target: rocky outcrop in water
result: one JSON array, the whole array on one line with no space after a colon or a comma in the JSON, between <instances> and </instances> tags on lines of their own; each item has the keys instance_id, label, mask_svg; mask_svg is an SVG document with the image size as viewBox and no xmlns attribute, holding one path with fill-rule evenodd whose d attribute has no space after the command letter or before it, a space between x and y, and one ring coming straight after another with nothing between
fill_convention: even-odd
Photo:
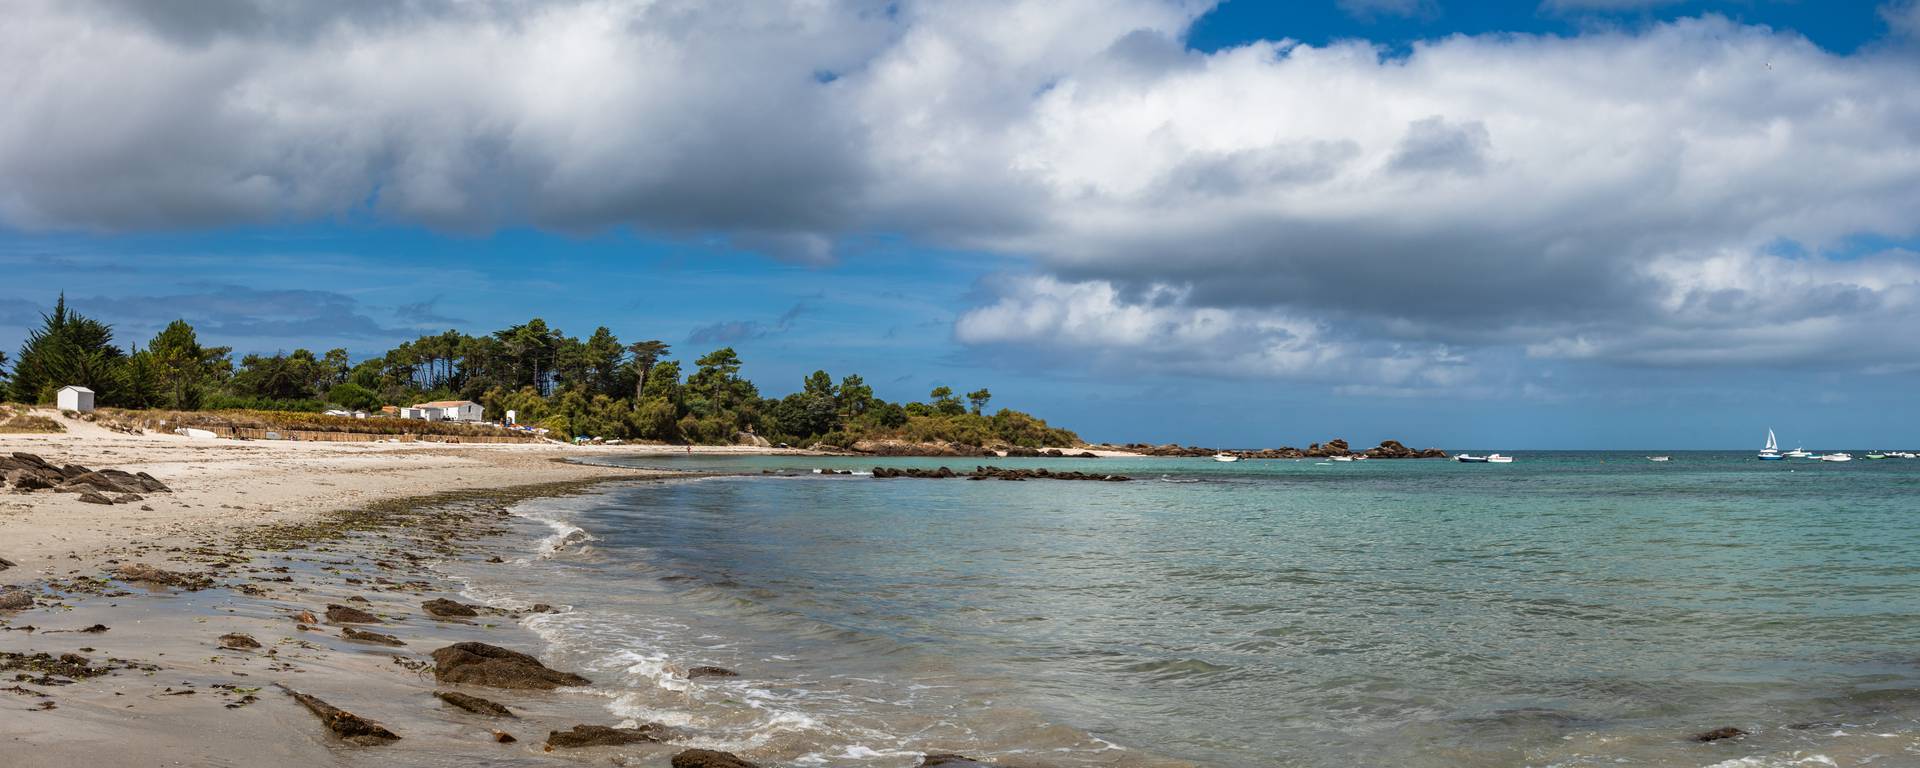
<instances>
[{"instance_id":1,"label":"rocky outcrop in water","mask_svg":"<svg viewBox=\"0 0 1920 768\"><path fill-rule=\"evenodd\" d=\"M872 472L875 479L903 478L938 479L965 478L971 480L1002 480L1013 481L1036 480L1068 480L1118 482L1131 481L1131 477L1114 474L1086 473L1075 471L1055 471L1044 468L1032 469L1005 469L992 466L977 466L973 473L963 474L944 466L936 469L875 467Z\"/></svg>"},{"instance_id":2,"label":"rocky outcrop in water","mask_svg":"<svg viewBox=\"0 0 1920 768\"><path fill-rule=\"evenodd\" d=\"M316 697L296 691L283 685L277 685L321 720L328 729L346 741L364 746L382 745L400 739L400 737L379 724L335 707Z\"/></svg>"},{"instance_id":3,"label":"rocky outcrop in water","mask_svg":"<svg viewBox=\"0 0 1920 768\"><path fill-rule=\"evenodd\" d=\"M11 610L22 610L31 608L35 605L33 594L27 590L17 589L0 590L0 611Z\"/></svg>"},{"instance_id":4,"label":"rocky outcrop in water","mask_svg":"<svg viewBox=\"0 0 1920 768\"><path fill-rule=\"evenodd\" d=\"M1356 452L1345 440L1336 438L1324 444L1314 443L1305 449L1286 447L1252 450L1218 449L1195 446L1132 444L1124 445L1121 449L1150 456L1171 457L1206 457L1224 453L1244 459L1299 459L1354 455L1363 455L1369 458L1391 459L1448 458L1446 451L1435 448L1416 450L1408 448L1396 440L1385 440L1377 447Z\"/></svg>"},{"instance_id":5,"label":"rocky outcrop in water","mask_svg":"<svg viewBox=\"0 0 1920 768\"><path fill-rule=\"evenodd\" d=\"M473 607L447 599L442 598L423 602L421 607L432 616L444 618L477 617L479 612Z\"/></svg>"},{"instance_id":6,"label":"rocky outcrop in water","mask_svg":"<svg viewBox=\"0 0 1920 768\"><path fill-rule=\"evenodd\" d=\"M561 687L587 685L591 681L579 675L550 669L529 655L479 642L462 642L436 650L432 654L436 679L442 682L481 685L499 688L549 690Z\"/></svg>"},{"instance_id":7,"label":"rocky outcrop in water","mask_svg":"<svg viewBox=\"0 0 1920 768\"><path fill-rule=\"evenodd\" d=\"M1736 727L1729 726L1698 734L1692 737L1694 741L1706 743L1745 736L1748 732Z\"/></svg>"},{"instance_id":8,"label":"rocky outcrop in water","mask_svg":"<svg viewBox=\"0 0 1920 768\"><path fill-rule=\"evenodd\" d=\"M188 591L195 591L213 586L212 579L207 576L166 570L142 563L134 563L116 568L113 574L123 581L178 588Z\"/></svg>"},{"instance_id":9,"label":"rocky outcrop in water","mask_svg":"<svg viewBox=\"0 0 1920 768\"><path fill-rule=\"evenodd\" d=\"M655 724L646 724L636 728L623 728L595 725L578 725L569 731L551 731L545 743L551 748L576 748L600 746L618 746L628 744L658 742L663 741L666 735L666 728Z\"/></svg>"},{"instance_id":10,"label":"rocky outcrop in water","mask_svg":"<svg viewBox=\"0 0 1920 768\"><path fill-rule=\"evenodd\" d=\"M395 636L357 629L351 626L342 627L341 637L348 640L392 647L404 647L406 644Z\"/></svg>"},{"instance_id":11,"label":"rocky outcrop in water","mask_svg":"<svg viewBox=\"0 0 1920 768\"><path fill-rule=\"evenodd\" d=\"M512 718L516 717L507 707L487 699L453 691L436 691L433 695L450 705L472 713L494 717Z\"/></svg>"},{"instance_id":12,"label":"rocky outcrop in water","mask_svg":"<svg viewBox=\"0 0 1920 768\"><path fill-rule=\"evenodd\" d=\"M380 619L366 610L335 604L329 604L326 609L325 618L329 623L338 624L360 623L365 624L385 623Z\"/></svg>"},{"instance_id":13,"label":"rocky outcrop in water","mask_svg":"<svg viewBox=\"0 0 1920 768\"><path fill-rule=\"evenodd\" d=\"M687 670L686 678L690 680L705 677L737 677L738 673L730 669L717 666L696 666Z\"/></svg>"},{"instance_id":14,"label":"rocky outcrop in water","mask_svg":"<svg viewBox=\"0 0 1920 768\"><path fill-rule=\"evenodd\" d=\"M760 768L756 765L730 753L703 749L689 749L676 754L671 759L671 768Z\"/></svg>"}]
</instances>

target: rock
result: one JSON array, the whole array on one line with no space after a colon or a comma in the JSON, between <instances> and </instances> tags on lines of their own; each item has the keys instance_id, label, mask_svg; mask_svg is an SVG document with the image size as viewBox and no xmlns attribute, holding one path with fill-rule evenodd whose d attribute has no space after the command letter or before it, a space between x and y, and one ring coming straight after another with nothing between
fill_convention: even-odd
<instances>
[{"instance_id":1,"label":"rock","mask_svg":"<svg viewBox=\"0 0 1920 768\"><path fill-rule=\"evenodd\" d=\"M58 472L68 481L91 474L92 470L80 465L68 464L58 468Z\"/></svg>"},{"instance_id":2,"label":"rock","mask_svg":"<svg viewBox=\"0 0 1920 768\"><path fill-rule=\"evenodd\" d=\"M551 605L543 603L536 603L531 606L529 610L534 613L551 613L555 610Z\"/></svg>"},{"instance_id":3,"label":"rock","mask_svg":"<svg viewBox=\"0 0 1920 768\"><path fill-rule=\"evenodd\" d=\"M19 468L6 473L6 482L19 490L26 491L40 490L56 488L60 484L62 479L56 471L30 468Z\"/></svg>"},{"instance_id":4,"label":"rock","mask_svg":"<svg viewBox=\"0 0 1920 768\"><path fill-rule=\"evenodd\" d=\"M918 764L919 768L934 768L938 766L985 766L986 764L963 755L948 753L933 753L924 755Z\"/></svg>"},{"instance_id":5,"label":"rock","mask_svg":"<svg viewBox=\"0 0 1920 768\"><path fill-rule=\"evenodd\" d=\"M160 481L147 473L143 471L135 474L134 476L140 483L144 492L171 492L170 488Z\"/></svg>"},{"instance_id":6,"label":"rock","mask_svg":"<svg viewBox=\"0 0 1920 768\"><path fill-rule=\"evenodd\" d=\"M737 677L738 673L730 669L716 666L696 666L688 670L686 674L687 679L695 679L705 677Z\"/></svg>"},{"instance_id":7,"label":"rock","mask_svg":"<svg viewBox=\"0 0 1920 768\"><path fill-rule=\"evenodd\" d=\"M231 633L223 635L219 638L222 647L230 649L257 649L263 647L260 643L249 635L241 633Z\"/></svg>"},{"instance_id":8,"label":"rock","mask_svg":"<svg viewBox=\"0 0 1920 768\"><path fill-rule=\"evenodd\" d=\"M328 622L336 624L357 623L383 623L381 619L366 611L348 606L333 604L328 604L325 615Z\"/></svg>"},{"instance_id":9,"label":"rock","mask_svg":"<svg viewBox=\"0 0 1920 768\"><path fill-rule=\"evenodd\" d=\"M497 743L506 744L516 743L519 739L504 731L494 730L490 732Z\"/></svg>"},{"instance_id":10,"label":"rock","mask_svg":"<svg viewBox=\"0 0 1920 768\"><path fill-rule=\"evenodd\" d=\"M34 597L29 591L17 589L0 591L0 610L23 610L34 606Z\"/></svg>"},{"instance_id":11,"label":"rock","mask_svg":"<svg viewBox=\"0 0 1920 768\"><path fill-rule=\"evenodd\" d=\"M116 504L121 504L139 502L144 501L143 497L137 494L129 493L124 493L112 497L112 502Z\"/></svg>"},{"instance_id":12,"label":"rock","mask_svg":"<svg viewBox=\"0 0 1920 768\"><path fill-rule=\"evenodd\" d=\"M749 762L730 753L703 749L688 749L674 755L671 760L671 768L760 768L756 764Z\"/></svg>"},{"instance_id":13,"label":"rock","mask_svg":"<svg viewBox=\"0 0 1920 768\"><path fill-rule=\"evenodd\" d=\"M342 628L341 636L346 639L361 642L370 643L393 647L402 647L407 644L393 636L369 631L359 630L350 626Z\"/></svg>"},{"instance_id":14,"label":"rock","mask_svg":"<svg viewBox=\"0 0 1920 768\"><path fill-rule=\"evenodd\" d=\"M1706 743L1747 735L1748 732L1736 727L1729 726L1698 734L1692 737L1694 741Z\"/></svg>"},{"instance_id":15,"label":"rock","mask_svg":"<svg viewBox=\"0 0 1920 768\"><path fill-rule=\"evenodd\" d=\"M484 562L491 564L501 564L505 562L504 559L497 555L489 558Z\"/></svg>"},{"instance_id":16,"label":"rock","mask_svg":"<svg viewBox=\"0 0 1920 768\"><path fill-rule=\"evenodd\" d=\"M475 684L499 688L549 690L565 686L587 685L591 681L579 675L550 669L531 656L480 642L462 642L436 650L432 654L435 664L435 678L441 682Z\"/></svg>"},{"instance_id":17,"label":"rock","mask_svg":"<svg viewBox=\"0 0 1920 768\"><path fill-rule=\"evenodd\" d=\"M479 615L473 607L446 599L436 599L422 603L422 608L431 615L437 617L474 617Z\"/></svg>"},{"instance_id":18,"label":"rock","mask_svg":"<svg viewBox=\"0 0 1920 768\"><path fill-rule=\"evenodd\" d=\"M283 685L275 684L318 717L329 729L346 741L364 746L374 746L398 740L399 736L378 724L331 705L313 696L296 691Z\"/></svg>"},{"instance_id":19,"label":"rock","mask_svg":"<svg viewBox=\"0 0 1920 768\"><path fill-rule=\"evenodd\" d=\"M78 500L82 502L105 505L111 505L114 503L112 499L97 492L93 491L85 491L79 495Z\"/></svg>"},{"instance_id":20,"label":"rock","mask_svg":"<svg viewBox=\"0 0 1920 768\"><path fill-rule=\"evenodd\" d=\"M15 452L11 454L12 461L19 463L22 468L55 469L55 467L37 455L23 452Z\"/></svg>"},{"instance_id":21,"label":"rock","mask_svg":"<svg viewBox=\"0 0 1920 768\"><path fill-rule=\"evenodd\" d=\"M76 476L69 476L62 486L74 488L89 488L108 493L134 493L147 491L145 486L136 476L116 470L86 471ZM62 475L66 474L69 468L62 468Z\"/></svg>"},{"instance_id":22,"label":"rock","mask_svg":"<svg viewBox=\"0 0 1920 768\"><path fill-rule=\"evenodd\" d=\"M635 743L658 742L663 740L665 729L657 724L647 724L637 728L619 728L595 725L578 725L569 731L551 731L545 743L551 748L577 748L599 746L616 746Z\"/></svg>"},{"instance_id":23,"label":"rock","mask_svg":"<svg viewBox=\"0 0 1920 768\"><path fill-rule=\"evenodd\" d=\"M516 716L506 707L490 700L462 693L450 691L436 691L433 695L446 703L457 708L477 714L495 717L515 718Z\"/></svg>"},{"instance_id":24,"label":"rock","mask_svg":"<svg viewBox=\"0 0 1920 768\"><path fill-rule=\"evenodd\" d=\"M141 563L134 563L117 568L114 572L117 577L124 581L174 587L192 591L208 588L212 586L212 580L208 576L169 571Z\"/></svg>"},{"instance_id":25,"label":"rock","mask_svg":"<svg viewBox=\"0 0 1920 768\"><path fill-rule=\"evenodd\" d=\"M751 432L742 431L735 434L733 440L735 445L759 447L771 447L772 445L770 441Z\"/></svg>"},{"instance_id":26,"label":"rock","mask_svg":"<svg viewBox=\"0 0 1920 768\"><path fill-rule=\"evenodd\" d=\"M16 567L16 564L3 558L0 558L0 571L4 571L11 568Z\"/></svg>"}]
</instances>

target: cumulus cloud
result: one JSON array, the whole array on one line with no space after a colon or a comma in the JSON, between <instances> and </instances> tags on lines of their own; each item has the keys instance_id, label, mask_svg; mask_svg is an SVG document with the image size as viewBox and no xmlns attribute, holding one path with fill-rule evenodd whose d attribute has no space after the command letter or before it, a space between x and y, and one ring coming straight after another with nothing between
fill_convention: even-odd
<instances>
[{"instance_id":1,"label":"cumulus cloud","mask_svg":"<svg viewBox=\"0 0 1920 768\"><path fill-rule=\"evenodd\" d=\"M1369 379L1410 387L1456 382L1499 353L1637 365L1896 365L1909 350L1864 342L1883 323L1920 320L1904 280L1911 253L1853 254L1860 234L1899 240L1920 235L1920 62L1898 45L1835 56L1796 35L1711 17L1568 37L1458 36L1417 44L1401 56L1357 40L1316 47L1278 39L1203 54L1184 46L1186 31L1211 5L1200 0L917 2L794 0L786 2L423 0L399 4L224 0L211 4L20 0L0 34L0 98L0 221L14 228L115 231L361 216L470 232L517 226L710 237L798 264L828 265L845 239L878 233L1026 259L1030 269L990 284L955 332L968 345L1075 349L1104 361L1163 346L1192 368L1237 375ZM743 321L695 333L744 339L771 325ZM1551 0L1551 8L1619 6L1616 0ZM1911 18L1911 3L1886 6L1894 28ZM1809 254L1791 259L1769 255L1783 241Z\"/></svg>"}]
</instances>

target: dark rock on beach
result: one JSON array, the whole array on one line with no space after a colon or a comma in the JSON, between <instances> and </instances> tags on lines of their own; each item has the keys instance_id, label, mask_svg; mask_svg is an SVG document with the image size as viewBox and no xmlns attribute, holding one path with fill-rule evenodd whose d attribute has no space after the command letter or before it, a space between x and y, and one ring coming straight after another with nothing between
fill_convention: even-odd
<instances>
[{"instance_id":1,"label":"dark rock on beach","mask_svg":"<svg viewBox=\"0 0 1920 768\"><path fill-rule=\"evenodd\" d=\"M1708 743L1747 735L1748 732L1736 727L1729 726L1698 734L1692 737L1693 741Z\"/></svg>"},{"instance_id":2,"label":"dark rock on beach","mask_svg":"<svg viewBox=\"0 0 1920 768\"><path fill-rule=\"evenodd\" d=\"M242 633L232 633L220 636L219 640L222 648L231 649L258 649L263 646L252 636Z\"/></svg>"},{"instance_id":3,"label":"dark rock on beach","mask_svg":"<svg viewBox=\"0 0 1920 768\"><path fill-rule=\"evenodd\" d=\"M550 731L546 744L553 748L578 748L600 746L615 746L637 743L659 742L664 738L665 728L654 724L647 724L637 728L619 728L595 725L578 725L569 731Z\"/></svg>"},{"instance_id":4,"label":"dark rock on beach","mask_svg":"<svg viewBox=\"0 0 1920 768\"><path fill-rule=\"evenodd\" d=\"M457 708L477 714L494 717L515 718L516 716L505 706L484 698L453 691L435 691L434 695L446 703Z\"/></svg>"},{"instance_id":5,"label":"dark rock on beach","mask_svg":"<svg viewBox=\"0 0 1920 768\"><path fill-rule=\"evenodd\" d=\"M919 768L935 768L939 766L955 766L959 767L972 766L983 766L988 765L963 755L948 753L935 753L924 755L918 764Z\"/></svg>"},{"instance_id":6,"label":"dark rock on beach","mask_svg":"<svg viewBox=\"0 0 1920 768\"><path fill-rule=\"evenodd\" d=\"M462 642L436 650L431 655L435 662L435 678L441 682L483 685L497 688L547 690L567 686L587 685L591 681L579 675L550 669L529 655L479 642Z\"/></svg>"},{"instance_id":7,"label":"dark rock on beach","mask_svg":"<svg viewBox=\"0 0 1920 768\"><path fill-rule=\"evenodd\" d=\"M85 491L80 494L78 498L79 502L107 505L111 505L115 503L111 498L94 491Z\"/></svg>"},{"instance_id":8,"label":"dark rock on beach","mask_svg":"<svg viewBox=\"0 0 1920 768\"><path fill-rule=\"evenodd\" d=\"M688 749L672 756L671 768L760 768L756 765L730 753L703 749Z\"/></svg>"},{"instance_id":9,"label":"dark rock on beach","mask_svg":"<svg viewBox=\"0 0 1920 768\"><path fill-rule=\"evenodd\" d=\"M443 598L422 602L422 608L431 615L437 617L475 617L479 614L474 607Z\"/></svg>"},{"instance_id":10,"label":"dark rock on beach","mask_svg":"<svg viewBox=\"0 0 1920 768\"><path fill-rule=\"evenodd\" d=\"M695 679L705 677L737 677L738 673L733 670L716 666L697 666L687 670L686 679Z\"/></svg>"},{"instance_id":11,"label":"dark rock on beach","mask_svg":"<svg viewBox=\"0 0 1920 768\"><path fill-rule=\"evenodd\" d=\"M296 691L283 685L278 685L281 689L303 705L317 717L333 732L348 742L365 746L385 744L401 738L379 724L335 707L316 697Z\"/></svg>"},{"instance_id":12,"label":"dark rock on beach","mask_svg":"<svg viewBox=\"0 0 1920 768\"><path fill-rule=\"evenodd\" d=\"M331 604L327 606L325 616L328 622L336 624L359 623L371 624L376 623L383 623L381 619L364 610L344 605Z\"/></svg>"},{"instance_id":13,"label":"dark rock on beach","mask_svg":"<svg viewBox=\"0 0 1920 768\"><path fill-rule=\"evenodd\" d=\"M350 626L342 628L341 636L346 639L354 641L394 647L402 647L406 644L395 636L357 629Z\"/></svg>"},{"instance_id":14,"label":"dark rock on beach","mask_svg":"<svg viewBox=\"0 0 1920 768\"><path fill-rule=\"evenodd\" d=\"M34 607L34 596L26 590L12 589L0 592L0 610L22 610Z\"/></svg>"},{"instance_id":15,"label":"dark rock on beach","mask_svg":"<svg viewBox=\"0 0 1920 768\"><path fill-rule=\"evenodd\" d=\"M195 591L211 587L213 581L207 576L170 571L141 563L134 563L117 568L113 573L123 581L180 588L189 591Z\"/></svg>"},{"instance_id":16,"label":"dark rock on beach","mask_svg":"<svg viewBox=\"0 0 1920 768\"><path fill-rule=\"evenodd\" d=\"M0 571L4 571L17 566L16 564L3 558L0 558Z\"/></svg>"}]
</instances>

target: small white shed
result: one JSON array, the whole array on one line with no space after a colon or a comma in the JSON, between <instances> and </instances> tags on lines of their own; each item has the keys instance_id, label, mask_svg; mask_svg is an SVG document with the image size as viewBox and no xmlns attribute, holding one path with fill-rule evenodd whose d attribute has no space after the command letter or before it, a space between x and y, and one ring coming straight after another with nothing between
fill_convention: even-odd
<instances>
[{"instance_id":1,"label":"small white shed","mask_svg":"<svg viewBox=\"0 0 1920 768\"><path fill-rule=\"evenodd\" d=\"M57 404L59 409L63 411L90 412L94 410L95 393L91 389L79 386L70 385L59 389L57 396Z\"/></svg>"}]
</instances>

